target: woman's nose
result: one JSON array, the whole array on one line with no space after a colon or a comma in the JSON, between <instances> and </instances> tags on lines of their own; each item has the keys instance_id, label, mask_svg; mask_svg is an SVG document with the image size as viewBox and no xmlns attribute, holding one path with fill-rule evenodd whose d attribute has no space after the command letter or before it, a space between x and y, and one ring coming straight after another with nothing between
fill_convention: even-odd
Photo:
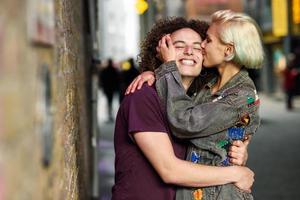
<instances>
[{"instance_id":1,"label":"woman's nose","mask_svg":"<svg viewBox=\"0 0 300 200\"><path fill-rule=\"evenodd\" d=\"M200 48L205 48L206 42L206 40L202 41L200 45L202 47Z\"/></svg>"}]
</instances>

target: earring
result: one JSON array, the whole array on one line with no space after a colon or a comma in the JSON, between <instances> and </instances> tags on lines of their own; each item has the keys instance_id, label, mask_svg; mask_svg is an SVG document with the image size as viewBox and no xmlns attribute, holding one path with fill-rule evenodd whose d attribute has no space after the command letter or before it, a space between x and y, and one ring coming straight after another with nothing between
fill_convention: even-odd
<instances>
[{"instance_id":1,"label":"earring","mask_svg":"<svg viewBox=\"0 0 300 200\"><path fill-rule=\"evenodd\" d=\"M232 54L227 56L223 59L228 62L229 61L230 61L234 58L234 54Z\"/></svg>"}]
</instances>

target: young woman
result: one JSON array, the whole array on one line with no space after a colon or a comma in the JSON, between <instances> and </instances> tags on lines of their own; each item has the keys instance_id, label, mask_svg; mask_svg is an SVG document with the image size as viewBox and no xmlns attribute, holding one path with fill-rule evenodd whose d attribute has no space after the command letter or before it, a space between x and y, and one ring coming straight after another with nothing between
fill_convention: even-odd
<instances>
[{"instance_id":1,"label":"young woman","mask_svg":"<svg viewBox=\"0 0 300 200\"><path fill-rule=\"evenodd\" d=\"M161 54L161 58L168 62L156 71L156 87L159 95L162 99L167 110L168 119L172 132L176 137L189 139L190 143L186 159L194 163L218 166L226 166L230 165L228 156L232 156L232 152L228 152L228 146L234 141L238 139L243 139L247 136L253 134L257 129L259 125L259 119L258 112L259 102L253 82L249 77L246 68L256 68L261 66L264 55L259 32L256 24L253 19L246 15L226 10L217 12L212 15L212 23L207 32L207 38L203 41L201 45L203 52L204 65L208 68L216 68L218 72L218 76L213 78L200 90L196 91L195 97L191 98L187 96L179 76L180 68L177 69L180 60L176 59L176 49L185 48L173 42L169 36L165 36L161 41L158 48ZM205 199L252 199L251 194L240 190L230 183L225 185L201 188L185 188L178 190L176 197L179 199L200 199L199 195ZM142 75L132 84L135 86L140 84L147 79L146 75ZM217 121L220 125L214 126L210 125L213 121ZM192 68L193 59L189 59L188 63L190 63ZM191 55L195 52L187 52ZM212 132L216 133L213 135L209 134ZM134 87L127 90L134 90Z\"/></svg>"},{"instance_id":2,"label":"young woman","mask_svg":"<svg viewBox=\"0 0 300 200\"><path fill-rule=\"evenodd\" d=\"M140 90L130 95L126 96L121 105L117 115L114 140L116 157L115 164L115 184L113 188L113 199L119 200L124 199L170 200L175 198L175 185L194 187L199 187L234 183L242 189L249 190L253 182L253 175L252 171L245 167L233 166L229 167L211 166L201 165L189 162L184 160L185 154L185 146L173 137L171 135L168 125L165 111L162 106L157 93L154 87L145 86ZM196 20L188 21L182 18L162 20L155 25L144 41L141 55L142 59L141 67L145 70L154 69L158 68L162 63L159 59L155 58L156 50L156 45L162 36L169 33L176 43L185 45L187 49L194 52L192 57L194 61L193 68L189 67L186 59L191 57L186 50L180 49L174 50L177 52L176 57L179 61L178 66L181 70L181 77L185 86L188 87L192 77L198 76L202 67L202 54L200 45L206 34L207 24ZM245 144L237 145L239 156L234 157L242 163L245 159ZM213 122L211 126L218 126L218 122Z\"/></svg>"}]
</instances>

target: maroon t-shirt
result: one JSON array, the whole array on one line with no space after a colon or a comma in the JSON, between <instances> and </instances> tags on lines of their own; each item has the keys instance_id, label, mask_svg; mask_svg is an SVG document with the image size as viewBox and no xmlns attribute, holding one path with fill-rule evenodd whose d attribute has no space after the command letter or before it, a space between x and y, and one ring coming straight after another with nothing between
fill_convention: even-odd
<instances>
[{"instance_id":1,"label":"maroon t-shirt","mask_svg":"<svg viewBox=\"0 0 300 200\"><path fill-rule=\"evenodd\" d=\"M114 140L115 152L116 156L115 161L115 184L112 190L112 200L175 200L175 187L176 186L164 183L132 138L132 134L136 132L164 132L169 135L176 155L179 159L184 159L186 150L184 146L176 141L171 135L169 129L165 113L161 106L160 101L155 89L145 84L141 89L130 95L125 97L119 109L116 121Z\"/></svg>"}]
</instances>

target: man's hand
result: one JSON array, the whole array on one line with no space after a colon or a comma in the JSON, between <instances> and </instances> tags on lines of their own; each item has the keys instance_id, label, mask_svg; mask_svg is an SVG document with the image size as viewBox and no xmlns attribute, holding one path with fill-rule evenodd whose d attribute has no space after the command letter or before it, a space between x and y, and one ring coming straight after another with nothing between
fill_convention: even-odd
<instances>
[{"instance_id":1,"label":"man's hand","mask_svg":"<svg viewBox=\"0 0 300 200\"><path fill-rule=\"evenodd\" d=\"M156 81L155 80L154 72L150 71L145 71L135 78L127 88L125 94L127 95L134 92L138 89L139 90L145 82L147 82L149 86L154 85L152 84Z\"/></svg>"},{"instance_id":2,"label":"man's hand","mask_svg":"<svg viewBox=\"0 0 300 200\"><path fill-rule=\"evenodd\" d=\"M238 187L238 188L247 192L251 192L251 188L254 182L254 172L252 171L248 168L246 167L234 166L232 166L236 168L237 179L234 183L234 185Z\"/></svg>"}]
</instances>

